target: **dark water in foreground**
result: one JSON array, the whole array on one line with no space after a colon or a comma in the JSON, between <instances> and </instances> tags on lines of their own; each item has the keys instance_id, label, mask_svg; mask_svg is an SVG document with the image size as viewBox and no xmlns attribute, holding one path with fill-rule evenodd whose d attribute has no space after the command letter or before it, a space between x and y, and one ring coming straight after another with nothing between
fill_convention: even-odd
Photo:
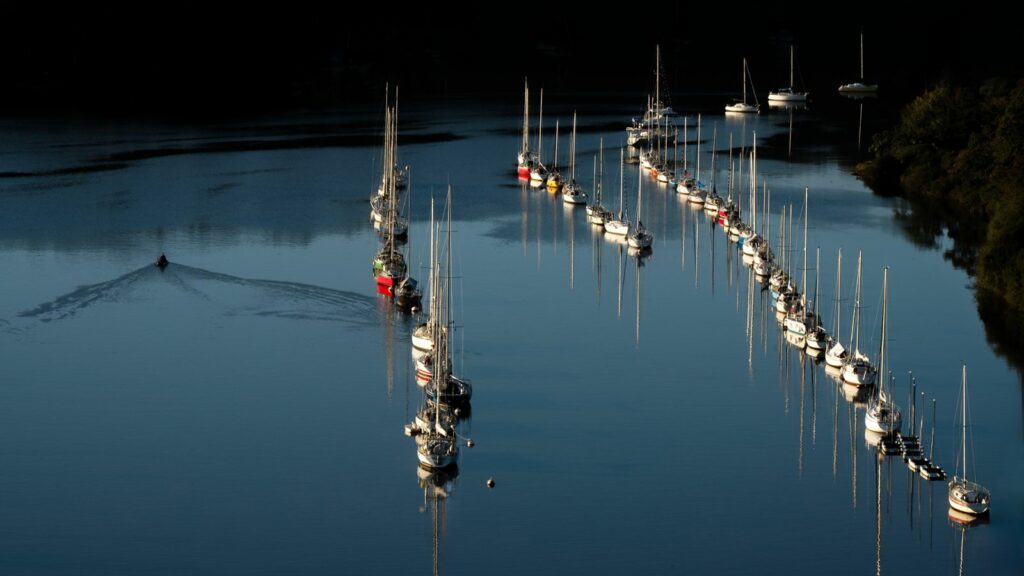
<instances>
[{"instance_id":1,"label":"dark water in foreground","mask_svg":"<svg viewBox=\"0 0 1024 576\"><path fill-rule=\"evenodd\" d=\"M1024 426L1020 378L989 348L965 274L944 261L940 250L911 243L892 216L897 201L874 197L846 171L856 148L856 103L842 119L797 112L789 161L787 113L772 112L742 122L711 113L704 125L719 124L719 145L754 128L764 145L759 167L772 190L773 240L781 205L793 203L797 230L804 186L810 186L810 257L821 246L821 312L831 321L837 248L844 248L842 331L847 332L857 249L864 252L863 348L878 345L882 266L889 266L889 349L900 403L907 412L907 371L912 370L928 403L937 398L934 458L951 473L955 467L955 414L961 360L969 364L977 476L994 493L989 522L964 530L948 520L945 484L917 481L898 458L879 460L864 438L863 412L826 373L781 339L777 321L722 232L663 187L645 186L645 223L656 234L653 255L641 263L549 193L519 185L509 170L518 144L516 111L472 106L417 108L410 102L403 117L402 161L412 166L413 228L406 258L420 271L426 257L428 195L454 188L456 368L475 382L472 417L462 429L477 445L463 450L457 475L428 478L417 470L414 444L401 430L421 403L409 347L410 320L375 295L369 271L378 240L367 219L368 196L377 179L379 114L279 119L254 125L207 127L61 125L7 120L0 143L0 387L0 571L12 574L215 574L428 573L436 565L442 574L525 573L863 573L1018 574L1024 562ZM588 185L599 136L605 137L607 196L616 196L619 124L635 113L631 103L581 115L580 168ZM627 198L635 206L636 166L626 166ZM165 272L148 265L163 250L174 262ZM811 129L827 142L800 141Z\"/></svg>"}]
</instances>

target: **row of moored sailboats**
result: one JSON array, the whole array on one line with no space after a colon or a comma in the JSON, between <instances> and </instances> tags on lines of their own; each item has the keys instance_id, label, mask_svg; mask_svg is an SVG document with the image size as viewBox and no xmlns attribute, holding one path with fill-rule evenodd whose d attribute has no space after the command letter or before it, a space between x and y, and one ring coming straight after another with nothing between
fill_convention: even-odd
<instances>
[{"instance_id":1,"label":"row of moored sailboats","mask_svg":"<svg viewBox=\"0 0 1024 576\"><path fill-rule=\"evenodd\" d=\"M472 389L470 381L453 375L450 340L454 325L451 319L451 190L449 186L445 209L446 224L443 236L441 225L435 218L434 203L431 199L429 294L426 322L417 325L411 336L417 383L423 390L424 402L404 431L416 438L418 465L429 471L453 469L457 463L459 452L458 423L468 412ZM409 228L407 219L402 216L402 207L408 206L408 194L402 194L409 184L409 168L399 168L397 144L397 90L393 104L386 105L381 184L371 196L371 219L380 234L381 246L373 261L373 273L378 293L391 299L400 309L412 313L420 312L422 293L416 280L411 277L402 248L408 241Z\"/></svg>"},{"instance_id":2,"label":"row of moored sailboats","mask_svg":"<svg viewBox=\"0 0 1024 576\"><path fill-rule=\"evenodd\" d=\"M625 235L632 247L649 249L653 238L640 222L645 172L709 213L743 252L743 262L752 268L756 278L769 288L787 341L827 364L828 372L847 386L870 395L864 422L867 431L876 436L882 453L901 453L911 470L928 480L945 479L945 472L923 455L912 422L910 435L902 435L902 413L893 396L891 374L887 372L887 337L888 269L883 270L883 307L877 366L860 346L861 278L862 258L859 254L850 337L845 342L840 339L838 296L834 318L836 333L828 333L815 306L818 297L807 299L809 190L805 188L803 215L803 255L802 278L799 287L792 275L791 248L783 243L786 226L785 209L780 218L779 250L783 260L777 262L770 246L768 185L763 185L761 224L758 220L758 197L756 133L748 158L739 157L739 178L735 178L730 146L728 197L721 199L714 184L715 161L712 153L711 185L707 187L700 177L701 117L697 122L696 174L690 175L687 159L687 121L684 117L683 163L681 167L675 156L677 141L673 118L656 90L655 98L649 98L644 117L627 128L628 143L645 149L640 152L636 219L629 220L624 203L624 152L620 150L620 195L617 213L603 206L603 139L600 147L599 160L595 159L594 195L587 207L587 219L611 235ZM966 477L966 454L957 475L949 482L949 503L954 509L976 515L988 511L989 492ZM529 93L526 88L524 98L523 140L517 159L518 174L555 192L562 189L551 184L550 173L530 147L528 117ZM741 218L739 189L745 160L747 168L751 222L746 224ZM842 250L837 256L837 294L841 288ZM577 194L581 188L572 170L572 183ZM542 132L538 128L537 145L540 150ZM575 157L575 113L572 146ZM789 227L792 231L792 208L789 209ZM667 157L672 142L673 158ZM967 430L965 410L963 430ZM963 382L966 391L966 368Z\"/></svg>"}]
</instances>

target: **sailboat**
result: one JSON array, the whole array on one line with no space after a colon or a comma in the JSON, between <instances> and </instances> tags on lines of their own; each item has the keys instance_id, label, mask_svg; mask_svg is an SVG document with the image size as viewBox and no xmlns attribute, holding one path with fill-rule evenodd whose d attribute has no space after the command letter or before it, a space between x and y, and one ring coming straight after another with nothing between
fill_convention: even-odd
<instances>
[{"instance_id":1,"label":"sailboat","mask_svg":"<svg viewBox=\"0 0 1024 576\"><path fill-rule=\"evenodd\" d=\"M528 80L524 79L524 104L523 123L521 148L517 156L517 174L519 178L526 179L530 179L530 172L533 165L539 161L536 153L532 152L529 147L529 123L528 119L529 109L529 97Z\"/></svg>"},{"instance_id":2,"label":"sailboat","mask_svg":"<svg viewBox=\"0 0 1024 576\"><path fill-rule=\"evenodd\" d=\"M665 105L661 96L661 85L662 69L660 61L660 44L656 48L655 81L655 93L653 100L649 95L645 112L641 118L633 118L632 124L626 128L628 145L635 147L640 147L655 139L660 139L675 128L670 118L677 113L670 107ZM662 118L667 122L662 126Z\"/></svg>"},{"instance_id":3,"label":"sailboat","mask_svg":"<svg viewBox=\"0 0 1024 576\"><path fill-rule=\"evenodd\" d=\"M808 92L796 92L794 88L794 48L791 44L790 57L790 77L789 86L769 93L768 99L770 103L775 102L780 102L799 103L806 102L808 97Z\"/></svg>"},{"instance_id":4,"label":"sailboat","mask_svg":"<svg viewBox=\"0 0 1024 576\"><path fill-rule=\"evenodd\" d=\"M607 218L604 223L605 231L612 235L625 236L630 231L630 224L624 206L624 150L620 149L620 195L619 210L616 218Z\"/></svg>"},{"instance_id":5,"label":"sailboat","mask_svg":"<svg viewBox=\"0 0 1024 576\"><path fill-rule=\"evenodd\" d=\"M390 296L394 294L393 290L407 277L407 267L404 256L399 249L396 243L397 238L407 233L407 225L399 218L397 181L392 171L386 168L383 173L385 193L381 196L386 202L383 212L382 221L385 244L374 258L372 268L379 293ZM386 130L388 143L385 152L385 166L392 166L395 155L395 136L397 129L397 108L388 107L386 114Z\"/></svg>"},{"instance_id":6,"label":"sailboat","mask_svg":"<svg viewBox=\"0 0 1024 576\"><path fill-rule=\"evenodd\" d=\"M559 129L559 122L556 118L553 168L548 171L546 183L547 190L551 193L556 193L560 192L563 186L563 180L558 168L558 151Z\"/></svg>"},{"instance_id":7,"label":"sailboat","mask_svg":"<svg viewBox=\"0 0 1024 576\"><path fill-rule=\"evenodd\" d=\"M641 171L638 171L638 197L636 213L636 222L634 227L627 235L627 240L629 247L641 250L645 250L650 249L653 241L653 236L644 226L640 218L642 203L642 186L643 176Z\"/></svg>"},{"instance_id":8,"label":"sailboat","mask_svg":"<svg viewBox=\"0 0 1024 576\"><path fill-rule=\"evenodd\" d=\"M812 324L805 336L806 343L808 350L820 351L824 351L830 338L826 330L822 325L818 307L818 294L820 259L820 249L816 249L815 288L814 301L815 309L815 313L811 315Z\"/></svg>"},{"instance_id":9,"label":"sailboat","mask_svg":"<svg viewBox=\"0 0 1024 576\"><path fill-rule=\"evenodd\" d=\"M866 430L872 431L883 434L890 434L899 430L901 426L901 414L899 409L886 392L885 387L886 381L885 366L887 347L886 335L887 321L887 288L888 266L883 271L883 290L881 324L881 331L878 372L881 376L881 381L877 393L872 399L865 414L864 422Z\"/></svg>"},{"instance_id":10,"label":"sailboat","mask_svg":"<svg viewBox=\"0 0 1024 576\"><path fill-rule=\"evenodd\" d=\"M862 255L858 252L858 264L855 294L855 303L852 327L853 334L851 338L853 349L852 353L843 366L842 377L844 382L857 386L870 386L874 384L876 373L875 367L871 364L870 359L859 350L860 301L861 293L861 273Z\"/></svg>"},{"instance_id":11,"label":"sailboat","mask_svg":"<svg viewBox=\"0 0 1024 576\"><path fill-rule=\"evenodd\" d=\"M838 89L839 93L850 94L859 94L874 93L878 91L878 84L864 84L864 45L863 32L860 33L860 81L841 85Z\"/></svg>"},{"instance_id":12,"label":"sailboat","mask_svg":"<svg viewBox=\"0 0 1024 576\"><path fill-rule=\"evenodd\" d=\"M849 356L848 352L842 345L839 339L841 312L840 310L841 294L841 283L842 275L841 271L842 255L841 247L838 252L834 312L833 318L836 328L836 336L829 336L825 357L825 362L829 367L838 368L842 368Z\"/></svg>"},{"instance_id":13,"label":"sailboat","mask_svg":"<svg viewBox=\"0 0 1024 576\"><path fill-rule=\"evenodd\" d=\"M961 422L962 431L961 444L961 450L962 460L958 462L957 472L948 485L948 498L950 506L954 509L969 514L980 515L988 512L990 500L990 491L986 488L977 483L967 479L968 462L967 457L967 422L968 418L966 372L966 364L962 369L962 386L961 403L962 407ZM960 466L962 461L963 467L962 472Z\"/></svg>"},{"instance_id":14,"label":"sailboat","mask_svg":"<svg viewBox=\"0 0 1024 576\"><path fill-rule=\"evenodd\" d=\"M433 361L431 379L424 388L424 393L436 404L452 407L467 405L472 395L472 387L470 381L453 376L451 369L450 337L452 324L450 317L451 285L451 190L449 186L447 201L448 205L447 210L448 228L446 234L446 249L444 282L435 281L438 296L435 301L438 321L434 324L432 338L433 348L430 353ZM434 260L434 278L440 278L439 258L435 255Z\"/></svg>"},{"instance_id":15,"label":"sailboat","mask_svg":"<svg viewBox=\"0 0 1024 576\"><path fill-rule=\"evenodd\" d=\"M537 138L536 158L533 164L530 168L530 178L532 182L544 183L547 178L548 173L546 168L543 164L541 157L542 151L542 132L543 110L543 87L540 91L539 106L538 133Z\"/></svg>"},{"instance_id":16,"label":"sailboat","mask_svg":"<svg viewBox=\"0 0 1024 576\"><path fill-rule=\"evenodd\" d=\"M745 57L743 60L743 97L742 102L738 102L724 106L726 112L741 113L759 113L759 105L756 101L756 93L754 93L755 104L747 104L747 80L750 75Z\"/></svg>"},{"instance_id":17,"label":"sailboat","mask_svg":"<svg viewBox=\"0 0 1024 576\"><path fill-rule=\"evenodd\" d=\"M593 224L598 225L603 227L604 223L612 217L612 213L602 205L603 187L603 170L604 166L603 153L603 139L601 137L599 147L599 157L600 171L595 170L595 193L594 202L587 205L586 211L589 221Z\"/></svg>"},{"instance_id":18,"label":"sailboat","mask_svg":"<svg viewBox=\"0 0 1024 576\"><path fill-rule=\"evenodd\" d=\"M586 204L587 200L587 195L576 181L576 114L574 111L573 120L573 127L570 146L570 177L568 182L564 184L562 192L563 202L570 205Z\"/></svg>"}]
</instances>

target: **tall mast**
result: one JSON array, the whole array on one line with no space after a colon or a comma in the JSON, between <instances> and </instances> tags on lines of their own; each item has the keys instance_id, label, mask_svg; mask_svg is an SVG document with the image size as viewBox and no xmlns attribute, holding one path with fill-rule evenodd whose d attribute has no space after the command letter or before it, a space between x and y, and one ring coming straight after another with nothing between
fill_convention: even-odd
<instances>
[{"instance_id":1,"label":"tall mast","mask_svg":"<svg viewBox=\"0 0 1024 576\"><path fill-rule=\"evenodd\" d=\"M794 47L791 43L790 66L790 80L789 85L791 92L794 85Z\"/></svg>"},{"instance_id":2,"label":"tall mast","mask_svg":"<svg viewBox=\"0 0 1024 576\"><path fill-rule=\"evenodd\" d=\"M570 181L575 182L576 157L576 124L577 116L576 111L574 111L571 143L570 148Z\"/></svg>"},{"instance_id":3,"label":"tall mast","mask_svg":"<svg viewBox=\"0 0 1024 576\"><path fill-rule=\"evenodd\" d=\"M880 401L885 401L884 389L887 378L885 371L886 343L885 337L886 335L887 313L887 281L888 267L883 267L883 294L881 324L881 337L879 357L879 368L878 372L881 379L881 383L879 387L879 397Z\"/></svg>"},{"instance_id":4,"label":"tall mast","mask_svg":"<svg viewBox=\"0 0 1024 576\"><path fill-rule=\"evenodd\" d=\"M543 88L540 89L539 112L538 129L537 152L538 165L542 165L541 161L542 151L542 131L543 109Z\"/></svg>"},{"instance_id":5,"label":"tall mast","mask_svg":"<svg viewBox=\"0 0 1024 576\"><path fill-rule=\"evenodd\" d=\"M643 176L642 170L638 170L638 197L636 214L637 228L639 229L641 209L642 207L642 186Z\"/></svg>"},{"instance_id":6,"label":"tall mast","mask_svg":"<svg viewBox=\"0 0 1024 576\"><path fill-rule=\"evenodd\" d=\"M820 325L820 309L818 303L819 302L818 295L818 289L820 277L820 247L816 247L816 262L815 285L814 298L815 312L814 316L816 329Z\"/></svg>"},{"instance_id":7,"label":"tall mast","mask_svg":"<svg viewBox=\"0 0 1024 576\"><path fill-rule=\"evenodd\" d=\"M618 218L620 222L624 219L624 149L620 147L620 199L619 214Z\"/></svg>"},{"instance_id":8,"label":"tall mast","mask_svg":"<svg viewBox=\"0 0 1024 576\"><path fill-rule=\"evenodd\" d=\"M656 45L656 84L655 107L655 116L660 129L660 103L661 105L660 96L660 45Z\"/></svg>"},{"instance_id":9,"label":"tall mast","mask_svg":"<svg viewBox=\"0 0 1024 576\"><path fill-rule=\"evenodd\" d=\"M801 283L802 295L802 306L804 319L806 318L807 310L807 255L808 233L808 187L805 187L804 225L803 252L803 270Z\"/></svg>"},{"instance_id":10,"label":"tall mast","mask_svg":"<svg viewBox=\"0 0 1024 576\"><path fill-rule=\"evenodd\" d=\"M841 310L840 304L841 300L841 272L842 248L838 249L836 284L835 293L834 316L836 337L837 341L841 332L840 328Z\"/></svg>"},{"instance_id":11,"label":"tall mast","mask_svg":"<svg viewBox=\"0 0 1024 576\"><path fill-rule=\"evenodd\" d=\"M863 33L861 30L860 37L860 75L863 83L864 77L864 52Z\"/></svg>"},{"instance_id":12,"label":"tall mast","mask_svg":"<svg viewBox=\"0 0 1024 576\"><path fill-rule=\"evenodd\" d=\"M852 340L854 344L854 355L859 353L859 331L860 309L861 282L862 251L858 251L858 263L855 296L854 321L852 328Z\"/></svg>"},{"instance_id":13,"label":"tall mast","mask_svg":"<svg viewBox=\"0 0 1024 576\"><path fill-rule=\"evenodd\" d=\"M967 474L968 466L966 452L967 454L967 440L966 436L967 432L967 415L966 370L966 364L964 364L962 368L962 429L963 433L962 440L962 453L964 465L963 479L967 480Z\"/></svg>"},{"instance_id":14,"label":"tall mast","mask_svg":"<svg viewBox=\"0 0 1024 576\"><path fill-rule=\"evenodd\" d=\"M529 149L528 139L529 125L528 121L529 113L529 97L528 80L524 78L524 108L523 121L522 144L522 151L525 156ZM523 161L527 160L525 157Z\"/></svg>"},{"instance_id":15,"label":"tall mast","mask_svg":"<svg viewBox=\"0 0 1024 576\"><path fill-rule=\"evenodd\" d=\"M695 181L695 188L698 187L700 179L700 155L701 133L701 115L698 113L697 136L696 166Z\"/></svg>"},{"instance_id":16,"label":"tall mast","mask_svg":"<svg viewBox=\"0 0 1024 576\"><path fill-rule=\"evenodd\" d=\"M747 95L746 87L747 65L745 57L743 60L743 103L746 104L747 100L746 93Z\"/></svg>"},{"instance_id":17,"label":"tall mast","mask_svg":"<svg viewBox=\"0 0 1024 576\"><path fill-rule=\"evenodd\" d=\"M559 129L559 119L556 118L555 142L554 145L554 152L553 168L556 172L558 168L558 151Z\"/></svg>"}]
</instances>

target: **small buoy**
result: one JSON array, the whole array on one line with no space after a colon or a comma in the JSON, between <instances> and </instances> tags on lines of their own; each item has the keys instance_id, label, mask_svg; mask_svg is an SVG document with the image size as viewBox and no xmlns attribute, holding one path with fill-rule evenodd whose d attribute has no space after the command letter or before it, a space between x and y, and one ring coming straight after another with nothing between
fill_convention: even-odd
<instances>
[{"instance_id":1,"label":"small buoy","mask_svg":"<svg viewBox=\"0 0 1024 576\"><path fill-rule=\"evenodd\" d=\"M487 487L489 488L493 488L495 485L494 479L492 478L488 478L486 482Z\"/></svg>"},{"instance_id":2,"label":"small buoy","mask_svg":"<svg viewBox=\"0 0 1024 576\"><path fill-rule=\"evenodd\" d=\"M466 443L466 445L468 448L472 448L475 444L473 440L472 439L468 439Z\"/></svg>"}]
</instances>

